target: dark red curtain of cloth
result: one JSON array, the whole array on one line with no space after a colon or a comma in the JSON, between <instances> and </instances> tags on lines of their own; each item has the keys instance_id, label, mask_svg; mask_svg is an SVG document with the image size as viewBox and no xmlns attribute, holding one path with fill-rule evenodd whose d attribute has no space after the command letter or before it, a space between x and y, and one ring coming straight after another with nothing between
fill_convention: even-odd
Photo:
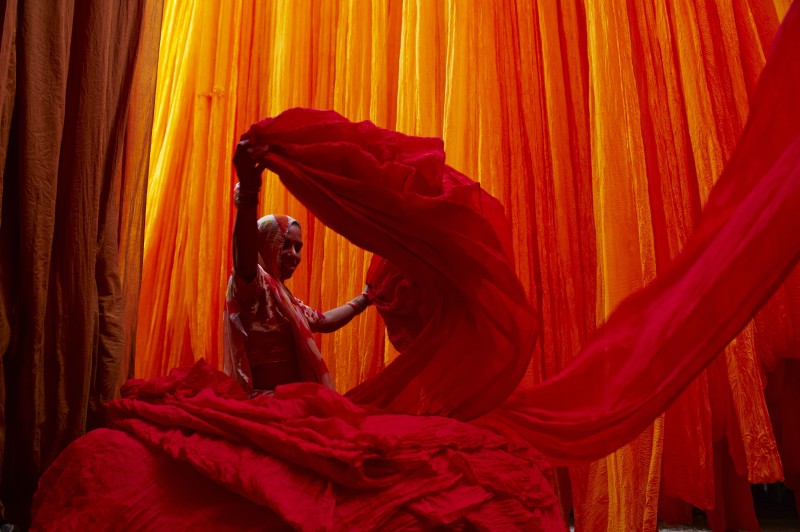
<instances>
[{"instance_id":1,"label":"dark red curtain of cloth","mask_svg":"<svg viewBox=\"0 0 800 532\"><path fill-rule=\"evenodd\" d=\"M402 355L384 371L347 394L353 401L411 413L432 413L470 419L493 410L514 390L528 361L538 327L532 310L527 306L506 254L503 219L493 201L445 164L439 140L414 138L378 128L369 122L351 123L333 112L294 109L256 124L247 135L254 144L271 147L263 162L280 176L286 187L322 221L358 245L380 255L370 272L379 304L393 338L402 339ZM602 457L633 438L659 415L753 316L789 273L800 253L800 234L794 228L800 207L800 102L792 96L800 80L800 6L789 11L754 96L749 122L734 155L710 197L699 228L670 268L650 286L624 301L568 368L542 385L518 392L480 422L515 430L551 458L567 461Z\"/></svg>"},{"instance_id":2,"label":"dark red curtain of cloth","mask_svg":"<svg viewBox=\"0 0 800 532\"><path fill-rule=\"evenodd\" d=\"M800 311L800 268L796 267L781 288L755 318L755 324L758 332L756 348L767 374L765 394L771 422L782 463L785 484L794 491L800 509L800 384Z\"/></svg>"},{"instance_id":3,"label":"dark red curtain of cloth","mask_svg":"<svg viewBox=\"0 0 800 532\"><path fill-rule=\"evenodd\" d=\"M130 376L132 347L125 338L133 337L140 272L149 139L153 113L161 1L108 2L104 1L53 2L5 0L2 4L2 39L0 43L0 159L4 171L0 183L0 322L2 473L0 490L8 519L24 525L39 475L63 448L89 428L101 424L101 404L115 397L120 384Z\"/></svg>"},{"instance_id":4,"label":"dark red curtain of cloth","mask_svg":"<svg viewBox=\"0 0 800 532\"><path fill-rule=\"evenodd\" d=\"M800 506L800 357L783 359L777 368L769 374L766 392L767 401L771 419L782 461L784 472L784 484L794 491L798 509Z\"/></svg>"}]
</instances>

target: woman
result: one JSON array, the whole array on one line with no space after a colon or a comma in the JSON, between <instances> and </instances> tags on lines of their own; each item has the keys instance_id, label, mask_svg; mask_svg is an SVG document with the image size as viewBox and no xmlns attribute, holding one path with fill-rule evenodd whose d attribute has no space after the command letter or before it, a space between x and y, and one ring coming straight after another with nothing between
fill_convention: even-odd
<instances>
[{"instance_id":1,"label":"woman","mask_svg":"<svg viewBox=\"0 0 800 532\"><path fill-rule=\"evenodd\" d=\"M233 238L233 256L234 270L228 285L225 322L226 334L225 371L236 379L243 388L252 394L273 391L276 386L296 382L316 382L333 389L333 382L310 332L334 332L348 323L371 303L365 292L346 304L323 313L309 307L290 293L284 282L292 277L301 260L303 243L300 223L285 215L269 215L257 220L257 209L263 166L257 162L248 140L243 140L237 146L233 161L240 181L235 188L234 199L237 209Z\"/></svg>"}]
</instances>

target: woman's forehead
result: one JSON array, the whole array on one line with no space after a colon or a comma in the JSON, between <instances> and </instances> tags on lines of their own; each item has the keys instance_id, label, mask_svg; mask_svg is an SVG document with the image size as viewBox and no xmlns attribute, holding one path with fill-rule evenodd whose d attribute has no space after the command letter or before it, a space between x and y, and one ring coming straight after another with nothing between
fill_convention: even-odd
<instances>
[{"instance_id":1,"label":"woman's forehead","mask_svg":"<svg viewBox=\"0 0 800 532\"><path fill-rule=\"evenodd\" d=\"M301 238L302 234L301 227L297 224L293 224L289 226L286 234L286 238L296 240Z\"/></svg>"}]
</instances>

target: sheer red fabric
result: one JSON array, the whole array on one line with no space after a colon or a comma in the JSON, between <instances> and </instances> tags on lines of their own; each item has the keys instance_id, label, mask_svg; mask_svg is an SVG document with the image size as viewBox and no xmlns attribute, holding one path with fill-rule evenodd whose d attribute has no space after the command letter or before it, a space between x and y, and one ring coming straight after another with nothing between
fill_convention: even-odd
<instances>
[{"instance_id":1,"label":"sheer red fabric","mask_svg":"<svg viewBox=\"0 0 800 532\"><path fill-rule=\"evenodd\" d=\"M752 317L790 271L800 253L800 233L794 228L800 207L800 102L791 95L800 83L800 9L793 7L786 17L752 102L751 116L739 146L710 197L700 227L670 269L649 286L625 300L566 370L542 385L516 393L495 411L516 387L530 358L538 325L509 261L504 218L499 205L474 183L445 165L441 140L406 136L379 128L368 122L352 123L334 112L294 109L255 124L248 135L253 144L271 148L262 161L279 176L288 189L328 226L381 257L370 271L379 310L386 316L391 335L405 342L400 356L381 373L348 393L351 400L400 412L439 414L468 420L493 411L481 423L513 428L550 457L561 460L601 458L637 435L661 413Z\"/></svg>"},{"instance_id":2,"label":"sheer red fabric","mask_svg":"<svg viewBox=\"0 0 800 532\"><path fill-rule=\"evenodd\" d=\"M474 182L445 165L441 139L412 137L379 128L368 122L352 123L332 111L293 109L255 124L247 136L252 144L270 147L263 161L320 220L361 247L379 254L368 278L377 307L390 325L390 336L401 339L402 354L380 374L347 394L354 401L413 414L439 414L466 420L485 413L500 404L523 375L531 356L538 328L537 319L516 276L510 256L510 236L501 205Z\"/></svg>"}]
</instances>

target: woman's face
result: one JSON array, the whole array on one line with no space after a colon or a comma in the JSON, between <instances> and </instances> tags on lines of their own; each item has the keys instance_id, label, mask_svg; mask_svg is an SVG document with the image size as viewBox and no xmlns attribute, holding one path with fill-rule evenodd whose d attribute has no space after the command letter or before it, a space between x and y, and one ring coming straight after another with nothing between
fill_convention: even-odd
<instances>
[{"instance_id":1,"label":"woman's face","mask_svg":"<svg viewBox=\"0 0 800 532\"><path fill-rule=\"evenodd\" d=\"M299 264L301 260L301 253L303 245L302 238L301 227L295 223L289 226L284 243L279 256L280 272L281 282L291 278L296 268Z\"/></svg>"}]
</instances>

